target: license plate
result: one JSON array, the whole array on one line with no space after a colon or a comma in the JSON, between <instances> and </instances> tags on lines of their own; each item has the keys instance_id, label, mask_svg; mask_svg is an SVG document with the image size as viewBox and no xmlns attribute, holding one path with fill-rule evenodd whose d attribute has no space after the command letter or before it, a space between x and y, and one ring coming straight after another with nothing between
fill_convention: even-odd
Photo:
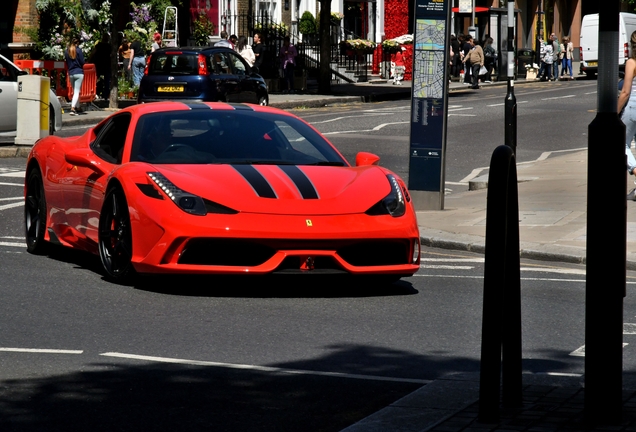
<instances>
[{"instance_id":1,"label":"license plate","mask_svg":"<svg viewBox=\"0 0 636 432\"><path fill-rule=\"evenodd\" d=\"M598 66L597 65L597 62L595 61L589 61L591 62L587 62L587 66L594 67Z\"/></svg>"},{"instance_id":2,"label":"license plate","mask_svg":"<svg viewBox=\"0 0 636 432\"><path fill-rule=\"evenodd\" d=\"M184 86L182 85L160 85L162 86L158 86L157 92L184 92Z\"/></svg>"}]
</instances>

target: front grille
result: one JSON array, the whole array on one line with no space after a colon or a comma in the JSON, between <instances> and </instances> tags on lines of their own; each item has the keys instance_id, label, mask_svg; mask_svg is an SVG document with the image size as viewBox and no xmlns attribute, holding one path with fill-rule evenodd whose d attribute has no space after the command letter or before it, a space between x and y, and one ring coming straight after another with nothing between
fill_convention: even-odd
<instances>
[{"instance_id":1,"label":"front grille","mask_svg":"<svg viewBox=\"0 0 636 432\"><path fill-rule=\"evenodd\" d=\"M380 241L361 241L338 249L338 253L345 261L354 266L372 266L409 264L410 244L409 240L382 240Z\"/></svg>"},{"instance_id":2,"label":"front grille","mask_svg":"<svg viewBox=\"0 0 636 432\"><path fill-rule=\"evenodd\" d=\"M278 250L334 250L344 261L354 266L375 266L408 264L410 260L410 241L405 239L370 240L358 239L330 240L308 240L262 239L255 240L243 239L194 239L188 242L178 260L178 264L233 266L258 266L269 260ZM331 257L316 257L316 268L339 269L337 264ZM298 268L299 264L298 257L290 257L283 261L277 270L282 270Z\"/></svg>"},{"instance_id":3,"label":"front grille","mask_svg":"<svg viewBox=\"0 0 636 432\"><path fill-rule=\"evenodd\" d=\"M180 264L205 265L234 266L257 266L262 264L272 257L276 251L270 247L247 240L235 239L196 239L188 242L180 256L178 262Z\"/></svg>"}]
</instances>

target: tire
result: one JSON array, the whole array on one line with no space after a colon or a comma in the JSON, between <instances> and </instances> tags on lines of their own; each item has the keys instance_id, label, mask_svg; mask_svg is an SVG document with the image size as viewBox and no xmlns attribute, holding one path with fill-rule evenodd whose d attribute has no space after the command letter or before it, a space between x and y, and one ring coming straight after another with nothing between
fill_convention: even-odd
<instances>
[{"instance_id":1,"label":"tire","mask_svg":"<svg viewBox=\"0 0 636 432\"><path fill-rule=\"evenodd\" d=\"M265 96L261 96L258 101L258 105L264 106L268 106L268 98Z\"/></svg>"},{"instance_id":2,"label":"tire","mask_svg":"<svg viewBox=\"0 0 636 432\"><path fill-rule=\"evenodd\" d=\"M54 109L52 105L49 105L49 135L54 135L55 133L55 113Z\"/></svg>"},{"instance_id":3,"label":"tire","mask_svg":"<svg viewBox=\"0 0 636 432\"><path fill-rule=\"evenodd\" d=\"M27 245L27 252L39 255L46 253L48 245L44 239L46 226L47 210L42 177L39 168L34 168L29 173L27 179L27 187L25 203L25 237Z\"/></svg>"},{"instance_id":4,"label":"tire","mask_svg":"<svg viewBox=\"0 0 636 432\"><path fill-rule=\"evenodd\" d=\"M122 284L130 282L135 273L132 264L132 235L130 219L125 195L120 187L110 187L107 192L100 216L98 242L99 253L102 265L108 279L114 282Z\"/></svg>"}]
</instances>

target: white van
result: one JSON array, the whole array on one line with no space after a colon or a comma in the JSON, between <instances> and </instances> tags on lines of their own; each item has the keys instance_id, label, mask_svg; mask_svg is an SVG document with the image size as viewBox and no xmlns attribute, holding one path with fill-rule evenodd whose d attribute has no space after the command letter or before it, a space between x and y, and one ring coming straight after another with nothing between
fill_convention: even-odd
<instances>
[{"instance_id":1,"label":"white van","mask_svg":"<svg viewBox=\"0 0 636 432\"><path fill-rule=\"evenodd\" d=\"M598 44L599 22L599 14L590 14L583 17L580 36L580 72L592 77L598 70ZM636 31L636 14L627 13L621 12L619 18L619 32L618 59L619 69L624 71L624 64L629 57L630 41L632 32Z\"/></svg>"}]
</instances>

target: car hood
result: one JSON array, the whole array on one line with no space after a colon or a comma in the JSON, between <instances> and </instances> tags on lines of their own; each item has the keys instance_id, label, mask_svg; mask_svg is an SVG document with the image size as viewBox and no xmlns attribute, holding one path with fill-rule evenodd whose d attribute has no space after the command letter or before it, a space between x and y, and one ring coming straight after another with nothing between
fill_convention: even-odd
<instances>
[{"instance_id":1,"label":"car hood","mask_svg":"<svg viewBox=\"0 0 636 432\"><path fill-rule=\"evenodd\" d=\"M391 188L384 169L377 166L349 167L274 165L155 165L156 171L160 172L176 186L180 189L242 212L248 212L270 214L305 215L351 214L364 212L390 193Z\"/></svg>"}]
</instances>

